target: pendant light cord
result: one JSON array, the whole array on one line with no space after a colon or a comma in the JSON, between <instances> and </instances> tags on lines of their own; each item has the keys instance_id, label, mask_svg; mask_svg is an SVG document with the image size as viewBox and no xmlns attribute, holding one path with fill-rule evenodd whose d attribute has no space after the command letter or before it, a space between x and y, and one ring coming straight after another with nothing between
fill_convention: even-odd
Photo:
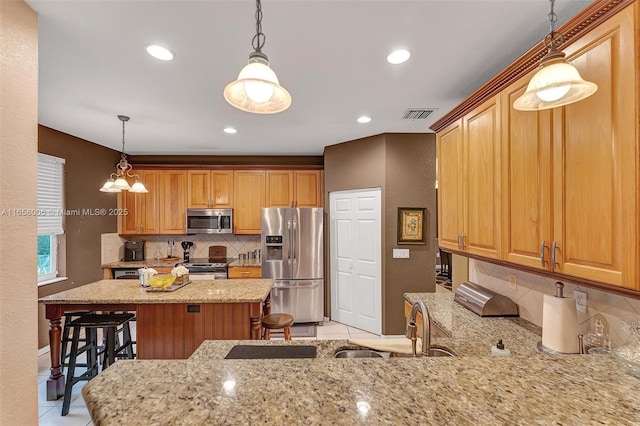
<instances>
[{"instance_id":1,"label":"pendant light cord","mask_svg":"<svg viewBox=\"0 0 640 426\"><path fill-rule=\"evenodd\" d=\"M252 46L256 52L260 52L265 43L266 39L265 35L262 32L262 28L261 24L262 18L261 0L256 0L256 10L255 14L256 22L256 33L252 40Z\"/></svg>"},{"instance_id":2,"label":"pendant light cord","mask_svg":"<svg viewBox=\"0 0 640 426\"><path fill-rule=\"evenodd\" d=\"M122 154L125 155L125 122L123 119L122 124Z\"/></svg>"}]
</instances>

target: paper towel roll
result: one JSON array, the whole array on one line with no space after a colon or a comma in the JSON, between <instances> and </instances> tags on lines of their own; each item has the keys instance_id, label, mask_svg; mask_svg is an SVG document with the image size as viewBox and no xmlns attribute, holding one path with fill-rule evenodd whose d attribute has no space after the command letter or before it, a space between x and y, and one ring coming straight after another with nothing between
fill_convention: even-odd
<instances>
[{"instance_id":1,"label":"paper towel roll","mask_svg":"<svg viewBox=\"0 0 640 426\"><path fill-rule=\"evenodd\" d=\"M573 298L558 297L551 295L544 295L543 308L543 318L542 345L549 349L559 352L566 353L579 353L578 330L578 323L576 305Z\"/></svg>"}]
</instances>

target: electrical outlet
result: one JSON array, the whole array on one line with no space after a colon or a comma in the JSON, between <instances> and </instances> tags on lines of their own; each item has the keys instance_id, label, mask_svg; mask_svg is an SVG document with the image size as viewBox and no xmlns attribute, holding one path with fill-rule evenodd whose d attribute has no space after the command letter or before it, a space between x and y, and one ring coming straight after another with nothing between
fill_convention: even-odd
<instances>
[{"instance_id":1,"label":"electrical outlet","mask_svg":"<svg viewBox=\"0 0 640 426\"><path fill-rule=\"evenodd\" d=\"M583 313L587 313L587 293L582 291L574 290L574 298L576 302L576 307L577 311Z\"/></svg>"},{"instance_id":2,"label":"electrical outlet","mask_svg":"<svg viewBox=\"0 0 640 426\"><path fill-rule=\"evenodd\" d=\"M509 285L510 289L515 290L517 290L517 275L513 274L511 274L509 278Z\"/></svg>"}]
</instances>

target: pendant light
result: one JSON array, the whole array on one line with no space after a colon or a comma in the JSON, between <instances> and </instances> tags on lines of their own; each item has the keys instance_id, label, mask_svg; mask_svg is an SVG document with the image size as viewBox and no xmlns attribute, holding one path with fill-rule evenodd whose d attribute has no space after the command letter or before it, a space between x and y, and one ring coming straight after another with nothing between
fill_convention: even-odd
<instances>
[{"instance_id":1,"label":"pendant light","mask_svg":"<svg viewBox=\"0 0 640 426\"><path fill-rule=\"evenodd\" d=\"M224 97L232 106L247 112L261 114L270 114L282 112L291 106L291 97L287 90L281 86L275 73L270 67L267 55L262 52L266 37L262 32L261 23L262 18L261 1L256 0L256 33L252 40L252 46L255 50L249 56L248 64L240 72L237 79L226 86L224 90Z\"/></svg>"},{"instance_id":2,"label":"pendant light","mask_svg":"<svg viewBox=\"0 0 640 426\"><path fill-rule=\"evenodd\" d=\"M131 173L132 165L127 161L125 151L125 123L131 118L123 115L117 115L118 119L122 121L122 148L121 159L116 166L116 172L111 174L110 177L100 189L101 192L120 192L124 190L136 193L148 193L147 189L139 179L139 175ZM135 178L135 182L131 187L127 181L127 177Z\"/></svg>"},{"instance_id":3,"label":"pendant light","mask_svg":"<svg viewBox=\"0 0 640 426\"><path fill-rule=\"evenodd\" d=\"M550 25L550 33L545 37L544 42L548 50L547 54L540 60L539 70L532 78L524 94L514 102L513 107L518 110L527 111L534 111L558 107L576 102L588 97L597 91L597 84L583 80L577 69L568 63L563 52L557 49L564 41L563 35L554 31L557 16L554 12L554 0L550 0L550 11L548 18Z\"/></svg>"}]
</instances>

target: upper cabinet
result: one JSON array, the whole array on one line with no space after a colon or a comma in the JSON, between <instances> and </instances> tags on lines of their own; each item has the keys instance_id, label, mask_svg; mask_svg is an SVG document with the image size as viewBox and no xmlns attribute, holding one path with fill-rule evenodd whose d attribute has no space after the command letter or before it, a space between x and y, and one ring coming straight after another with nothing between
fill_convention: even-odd
<instances>
[{"instance_id":1,"label":"upper cabinet","mask_svg":"<svg viewBox=\"0 0 640 426\"><path fill-rule=\"evenodd\" d=\"M158 192L159 188L159 171L151 170L141 170L136 172L149 192L147 193L133 193L128 191L118 192L118 203L119 209L126 211L126 214L120 215L118 225L118 232L121 234L130 234L134 235L145 234L158 234L160 231L160 227L158 211L159 196Z\"/></svg>"},{"instance_id":2,"label":"upper cabinet","mask_svg":"<svg viewBox=\"0 0 640 426\"><path fill-rule=\"evenodd\" d=\"M554 240L556 251L551 253L551 262L555 258L554 270L570 275L637 289L638 247L638 129L638 83L636 79L636 64L639 46L634 29L634 7L628 7L572 45L565 52L584 78L598 84L598 92L583 101L554 110L553 173Z\"/></svg>"},{"instance_id":3,"label":"upper cabinet","mask_svg":"<svg viewBox=\"0 0 640 426\"><path fill-rule=\"evenodd\" d=\"M160 226L160 234L185 234L186 222L186 210L187 198L186 194L187 182L187 173L183 170L168 170L159 172L159 180L160 184L159 193L159 205L158 209Z\"/></svg>"},{"instance_id":4,"label":"upper cabinet","mask_svg":"<svg viewBox=\"0 0 640 426\"><path fill-rule=\"evenodd\" d=\"M439 243L442 248L493 258L499 258L501 225L500 196L500 135L499 98L492 98L438 133L437 142L439 165L438 191L439 201Z\"/></svg>"},{"instance_id":5,"label":"upper cabinet","mask_svg":"<svg viewBox=\"0 0 640 426\"><path fill-rule=\"evenodd\" d=\"M234 212L234 233L239 234L261 234L261 208L266 206L265 199L265 191L266 171L242 170L237 170L234 174L234 197L235 201Z\"/></svg>"},{"instance_id":6,"label":"upper cabinet","mask_svg":"<svg viewBox=\"0 0 640 426\"><path fill-rule=\"evenodd\" d=\"M613 13L603 2L596 2L585 12L584 21L588 23L605 12L613 14L564 48L567 58L579 71L583 78L598 84L598 91L587 99L558 108L534 112L517 111L511 105L524 92L533 72L519 78L500 90L494 112L489 110L496 95L485 95L490 99L467 114L462 106L438 131L439 179L439 243L442 248L473 254L489 259L498 259L565 279L613 285L639 290L640 240L639 181L640 171L638 57L640 50L638 26L640 15L637 1ZM460 219L454 211L459 208L462 203L464 227L458 232ZM496 92L487 85L479 91ZM495 247L493 237L499 237L500 245ZM463 167L451 166L457 161L463 163ZM497 85L503 80L496 78L493 82ZM573 24L581 29L580 20ZM481 95L475 94L470 99L478 99ZM464 233L460 242L457 232Z\"/></svg>"},{"instance_id":7,"label":"upper cabinet","mask_svg":"<svg viewBox=\"0 0 640 426\"><path fill-rule=\"evenodd\" d=\"M234 233L259 235L261 231L261 208L269 206L286 207L292 206L305 207L322 207L323 170L203 170L199 169L179 170L175 169L157 170L136 170L149 192L145 194L134 194L126 191L118 194L118 206L122 209L127 209L128 214L119 217L118 232L122 235L176 235L185 233L185 217L187 208L234 208Z\"/></svg>"},{"instance_id":8,"label":"upper cabinet","mask_svg":"<svg viewBox=\"0 0 640 426\"><path fill-rule=\"evenodd\" d=\"M267 207L320 207L323 205L322 200L322 182L323 178L322 171L316 170L277 170L277 171L266 171L266 203Z\"/></svg>"},{"instance_id":9,"label":"upper cabinet","mask_svg":"<svg viewBox=\"0 0 640 426\"><path fill-rule=\"evenodd\" d=\"M209 170L187 170L187 204L188 208L233 208L233 189L234 179L232 170L225 171Z\"/></svg>"}]
</instances>

